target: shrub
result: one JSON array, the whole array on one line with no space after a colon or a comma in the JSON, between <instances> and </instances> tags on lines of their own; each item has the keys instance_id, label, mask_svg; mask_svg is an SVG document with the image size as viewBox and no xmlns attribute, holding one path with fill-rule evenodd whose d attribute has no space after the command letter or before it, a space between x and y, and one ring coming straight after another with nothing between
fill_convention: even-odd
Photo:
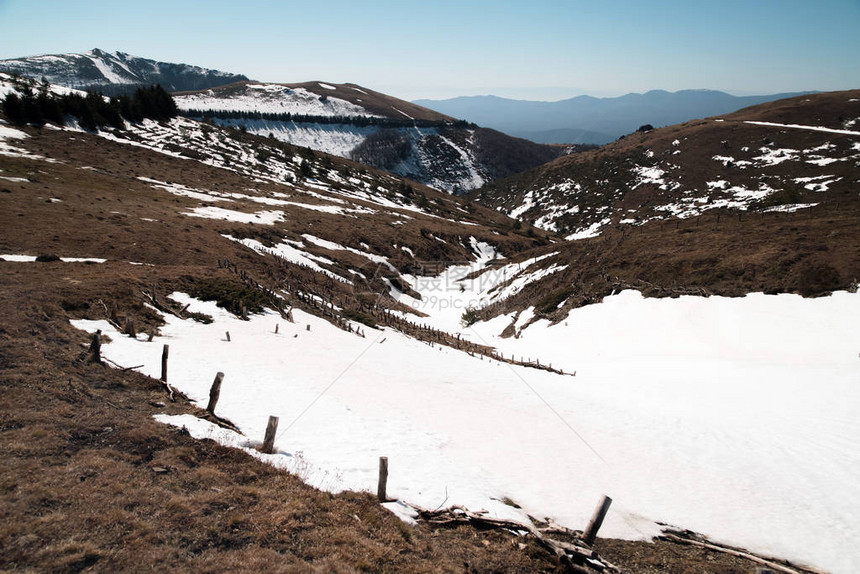
<instances>
[{"instance_id":1,"label":"shrub","mask_svg":"<svg viewBox=\"0 0 860 574\"><path fill-rule=\"evenodd\" d=\"M192 319L203 324L211 324L213 321L213 317L207 314L199 312L188 312L187 316Z\"/></svg>"},{"instance_id":2,"label":"shrub","mask_svg":"<svg viewBox=\"0 0 860 574\"><path fill-rule=\"evenodd\" d=\"M566 287L553 292L545 296L536 303L535 307L537 312L543 314L548 314L558 308L558 306L570 297L574 291L572 287Z\"/></svg>"},{"instance_id":3,"label":"shrub","mask_svg":"<svg viewBox=\"0 0 860 574\"><path fill-rule=\"evenodd\" d=\"M468 327L480 320L480 315L479 311L480 310L470 307L465 310L461 316L461 326Z\"/></svg>"},{"instance_id":4,"label":"shrub","mask_svg":"<svg viewBox=\"0 0 860 574\"><path fill-rule=\"evenodd\" d=\"M376 328L376 323L374 319L370 316L360 311L348 309L343 311L343 316L348 319L365 325L366 326L372 328Z\"/></svg>"},{"instance_id":5,"label":"shrub","mask_svg":"<svg viewBox=\"0 0 860 574\"><path fill-rule=\"evenodd\" d=\"M209 301L215 301L218 306L238 314L243 306L251 313L261 312L266 301L265 295L259 291L252 289L241 283L228 279L218 278L196 280L189 290L190 295L198 299Z\"/></svg>"}]
</instances>

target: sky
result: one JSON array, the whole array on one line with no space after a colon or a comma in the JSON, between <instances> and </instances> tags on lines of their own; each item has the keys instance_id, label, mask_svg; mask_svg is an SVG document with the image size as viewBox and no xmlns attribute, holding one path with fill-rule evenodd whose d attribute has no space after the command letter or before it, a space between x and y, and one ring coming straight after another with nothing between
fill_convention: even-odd
<instances>
[{"instance_id":1,"label":"sky","mask_svg":"<svg viewBox=\"0 0 860 574\"><path fill-rule=\"evenodd\" d=\"M408 100L490 94L504 97L552 101L584 94L607 96L652 90L717 89L740 95L860 88L860 0L423 0L241 0L149 0L145 2L60 0L0 0L0 59L42 54L79 53L98 48L169 62L179 62L243 74L254 80L274 82L326 81L336 83L352 82Z\"/></svg>"}]
</instances>

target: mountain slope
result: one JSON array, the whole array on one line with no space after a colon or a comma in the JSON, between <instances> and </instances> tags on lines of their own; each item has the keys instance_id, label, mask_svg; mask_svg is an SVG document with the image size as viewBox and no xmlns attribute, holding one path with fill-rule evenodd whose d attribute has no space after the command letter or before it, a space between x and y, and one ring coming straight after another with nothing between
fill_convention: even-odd
<instances>
[{"instance_id":1,"label":"mountain slope","mask_svg":"<svg viewBox=\"0 0 860 574\"><path fill-rule=\"evenodd\" d=\"M221 125L240 127L251 132L353 159L453 193L478 187L487 182L520 172L558 157L569 150L565 148L540 145L466 123L398 99L352 84L335 85L322 82L309 82L298 84L264 84L245 82L201 92L176 94L177 104L186 116L197 118L206 117Z\"/></svg>"},{"instance_id":2,"label":"mountain slope","mask_svg":"<svg viewBox=\"0 0 860 574\"><path fill-rule=\"evenodd\" d=\"M248 79L244 76L184 64L166 63L133 56L120 52L108 53L97 48L83 54L67 54L32 56L0 61L0 72L30 77L40 81L44 78L52 84L83 90L98 90L109 95L127 92L135 86L160 84L168 91L199 90Z\"/></svg>"},{"instance_id":3,"label":"mountain slope","mask_svg":"<svg viewBox=\"0 0 860 574\"><path fill-rule=\"evenodd\" d=\"M854 289L860 277L860 249L855 238L860 219L860 198L857 193L860 158L860 91L803 96L761 105L732 114L631 135L603 148L570 156L472 192L470 198L569 239L540 264L541 269L563 264L566 268L501 305L486 309L485 317L520 309L555 292L559 308L545 307L550 317L563 318L570 308L598 300L616 290L630 286L657 296L710 293L737 296L756 291L818 295L838 289Z\"/></svg>"},{"instance_id":4,"label":"mountain slope","mask_svg":"<svg viewBox=\"0 0 860 574\"><path fill-rule=\"evenodd\" d=\"M676 124L692 119L727 113L749 106L788 97L795 94L782 94L738 97L714 90L685 90L672 93L661 90L655 90L642 94L634 93L612 98L600 98L581 96L556 102L521 101L491 96L460 97L447 100L416 100L415 103L446 114L541 143L582 143L605 144L646 124L661 126Z\"/></svg>"},{"instance_id":5,"label":"mountain slope","mask_svg":"<svg viewBox=\"0 0 860 574\"><path fill-rule=\"evenodd\" d=\"M746 109L737 113L634 134L597 150L563 157L551 163L476 191L473 195L486 204L551 231L562 233L573 239L597 233L602 226L622 224L633 225L672 217L691 218L716 209L775 211L796 211L842 195L849 199L856 180L856 163L860 156L856 141L860 133L849 118L860 118L860 108L853 97L857 92L842 92L798 97ZM799 122L808 127L788 128L786 124Z\"/></svg>"}]
</instances>

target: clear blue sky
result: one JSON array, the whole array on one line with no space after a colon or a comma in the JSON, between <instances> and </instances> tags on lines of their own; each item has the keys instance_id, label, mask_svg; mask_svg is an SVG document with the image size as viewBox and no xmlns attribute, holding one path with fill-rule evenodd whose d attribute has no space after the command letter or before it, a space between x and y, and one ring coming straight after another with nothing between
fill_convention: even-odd
<instances>
[{"instance_id":1,"label":"clear blue sky","mask_svg":"<svg viewBox=\"0 0 860 574\"><path fill-rule=\"evenodd\" d=\"M709 88L739 93L763 93L860 88L860 0L584 0L422 0L267 0L146 0L142 1L0 0L0 59L39 54L82 52L96 47L164 61L188 63L246 75L256 80L290 82L314 80L352 82L407 99L489 94L526 99L556 100L584 93L610 95L659 89Z\"/></svg>"}]
</instances>

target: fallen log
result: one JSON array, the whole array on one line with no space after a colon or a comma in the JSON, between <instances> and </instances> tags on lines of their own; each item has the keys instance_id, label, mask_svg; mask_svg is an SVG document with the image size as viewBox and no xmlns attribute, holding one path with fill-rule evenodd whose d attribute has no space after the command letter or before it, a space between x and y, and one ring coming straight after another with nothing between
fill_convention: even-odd
<instances>
[{"instance_id":1,"label":"fallen log","mask_svg":"<svg viewBox=\"0 0 860 574\"><path fill-rule=\"evenodd\" d=\"M167 305L161 304L154 295L143 291L142 293L157 310L171 314L180 319L186 319L181 313L174 310Z\"/></svg>"},{"instance_id":2,"label":"fallen log","mask_svg":"<svg viewBox=\"0 0 860 574\"><path fill-rule=\"evenodd\" d=\"M414 505L410 505L417 512L419 517L428 523L438 526L445 526L457 524L470 524L483 528L497 528L511 531L518 534L522 533L534 537L536 541L556 556L568 571L583 571L578 565L587 565L595 570L614 572L621 572L618 568L602 559L598 555L591 547L581 543L570 543L547 538L532 524L491 517L486 515L486 511L473 512L459 505L452 506L444 509L430 510Z\"/></svg>"},{"instance_id":3,"label":"fallen log","mask_svg":"<svg viewBox=\"0 0 860 574\"><path fill-rule=\"evenodd\" d=\"M659 537L676 543L692 545L727 554L743 558L762 565L770 569L787 574L803 574L805 573L824 574L817 571L806 569L795 569L745 551L720 545L714 543L706 542L684 537L669 533L664 533Z\"/></svg>"}]
</instances>

